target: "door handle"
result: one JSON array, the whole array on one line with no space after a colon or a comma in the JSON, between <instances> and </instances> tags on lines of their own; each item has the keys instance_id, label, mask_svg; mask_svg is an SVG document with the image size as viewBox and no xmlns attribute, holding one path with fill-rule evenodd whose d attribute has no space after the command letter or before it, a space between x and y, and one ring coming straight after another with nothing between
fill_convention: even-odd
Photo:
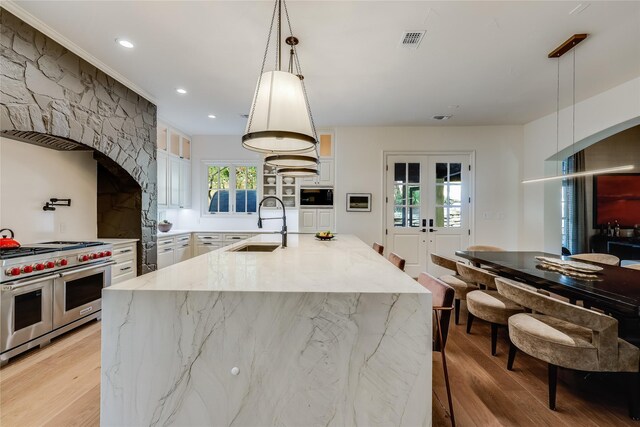
<instances>
[{"instance_id":1,"label":"door handle","mask_svg":"<svg viewBox=\"0 0 640 427\"><path fill-rule=\"evenodd\" d=\"M424 233L425 232L427 231L426 228L422 228L424 229L419 230Z\"/></svg>"},{"instance_id":2,"label":"door handle","mask_svg":"<svg viewBox=\"0 0 640 427\"><path fill-rule=\"evenodd\" d=\"M431 229L430 227L429 232L436 232L439 230L436 230L432 228Z\"/></svg>"}]
</instances>

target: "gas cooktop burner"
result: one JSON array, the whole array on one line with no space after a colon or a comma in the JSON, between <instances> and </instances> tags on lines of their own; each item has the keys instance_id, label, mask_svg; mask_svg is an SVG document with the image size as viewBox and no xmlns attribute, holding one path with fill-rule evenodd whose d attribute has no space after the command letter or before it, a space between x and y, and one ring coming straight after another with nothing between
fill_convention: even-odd
<instances>
[{"instance_id":1,"label":"gas cooktop burner","mask_svg":"<svg viewBox=\"0 0 640 427\"><path fill-rule=\"evenodd\" d=\"M48 242L44 242L35 244L34 246L49 246L47 245L56 246L60 250L68 250L88 247L99 246L104 244L103 242L91 241L52 241Z\"/></svg>"},{"instance_id":2,"label":"gas cooktop burner","mask_svg":"<svg viewBox=\"0 0 640 427\"><path fill-rule=\"evenodd\" d=\"M49 248L27 247L20 247L18 248L0 248L0 260L15 258L32 255L36 255L53 252L57 250L56 248Z\"/></svg>"}]
</instances>

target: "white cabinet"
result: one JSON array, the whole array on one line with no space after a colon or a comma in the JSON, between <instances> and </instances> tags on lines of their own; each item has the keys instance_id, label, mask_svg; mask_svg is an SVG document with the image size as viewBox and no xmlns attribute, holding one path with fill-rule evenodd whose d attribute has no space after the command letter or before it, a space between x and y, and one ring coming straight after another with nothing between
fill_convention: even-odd
<instances>
[{"instance_id":1,"label":"white cabinet","mask_svg":"<svg viewBox=\"0 0 640 427\"><path fill-rule=\"evenodd\" d=\"M319 175L317 179L319 185L328 186L334 186L334 174L333 159L321 159L319 166Z\"/></svg>"},{"instance_id":2,"label":"white cabinet","mask_svg":"<svg viewBox=\"0 0 640 427\"><path fill-rule=\"evenodd\" d=\"M179 189L180 193L179 200L179 208L191 208L191 165L190 161L184 159L180 161L180 182Z\"/></svg>"},{"instance_id":3,"label":"white cabinet","mask_svg":"<svg viewBox=\"0 0 640 427\"><path fill-rule=\"evenodd\" d=\"M157 154L158 206L168 208L191 208L191 143L190 139L178 131L159 122L157 134Z\"/></svg>"},{"instance_id":4,"label":"white cabinet","mask_svg":"<svg viewBox=\"0 0 640 427\"><path fill-rule=\"evenodd\" d=\"M180 159L173 156L169 158L169 172L170 176L169 183L170 181L169 202L169 207L180 207L180 177Z\"/></svg>"},{"instance_id":5,"label":"white cabinet","mask_svg":"<svg viewBox=\"0 0 640 427\"><path fill-rule=\"evenodd\" d=\"M251 233L222 233L210 232L212 233L203 232L201 233L194 233L195 249L195 255L201 255L249 238L255 235Z\"/></svg>"},{"instance_id":6,"label":"white cabinet","mask_svg":"<svg viewBox=\"0 0 640 427\"><path fill-rule=\"evenodd\" d=\"M280 176L276 175L276 168L271 166L265 165L263 169L263 176L262 183L263 189L262 193L263 197L271 195L279 197L283 202L286 208L298 208L298 198L297 183L300 178L289 176ZM265 208L274 208L281 209L281 206L274 200L266 200L262 207Z\"/></svg>"},{"instance_id":7,"label":"white cabinet","mask_svg":"<svg viewBox=\"0 0 640 427\"><path fill-rule=\"evenodd\" d=\"M168 237L162 237L158 239L157 260L157 265L159 269L184 261L192 257L192 253L191 234L189 233Z\"/></svg>"},{"instance_id":8,"label":"white cabinet","mask_svg":"<svg viewBox=\"0 0 640 427\"><path fill-rule=\"evenodd\" d=\"M334 209L300 209L299 216L299 231L303 233L313 233L321 231L333 231L334 227Z\"/></svg>"},{"instance_id":9,"label":"white cabinet","mask_svg":"<svg viewBox=\"0 0 640 427\"><path fill-rule=\"evenodd\" d=\"M118 283L137 277L137 242L133 241L134 242L118 243L113 243L112 258L115 264L111 266L111 285Z\"/></svg>"},{"instance_id":10,"label":"white cabinet","mask_svg":"<svg viewBox=\"0 0 640 427\"><path fill-rule=\"evenodd\" d=\"M162 152L158 151L157 158L157 190L158 188L157 204L165 206L168 205L169 195L169 177L168 170L169 166L167 154Z\"/></svg>"}]
</instances>

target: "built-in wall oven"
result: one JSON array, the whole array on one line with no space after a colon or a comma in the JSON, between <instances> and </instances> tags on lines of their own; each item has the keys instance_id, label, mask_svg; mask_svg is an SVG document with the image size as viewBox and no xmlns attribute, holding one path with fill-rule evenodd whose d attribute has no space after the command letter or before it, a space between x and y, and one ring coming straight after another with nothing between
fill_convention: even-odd
<instances>
[{"instance_id":1,"label":"built-in wall oven","mask_svg":"<svg viewBox=\"0 0 640 427\"><path fill-rule=\"evenodd\" d=\"M34 347L47 344L51 339L86 322L100 317L101 307L101 296L103 288L110 285L112 258L111 245L95 242L48 242L37 246L0 249L0 364L6 363L9 358Z\"/></svg>"},{"instance_id":2,"label":"built-in wall oven","mask_svg":"<svg viewBox=\"0 0 640 427\"><path fill-rule=\"evenodd\" d=\"M300 190L300 208L332 208L334 203L334 197L333 199L334 190L330 187L302 187Z\"/></svg>"}]
</instances>

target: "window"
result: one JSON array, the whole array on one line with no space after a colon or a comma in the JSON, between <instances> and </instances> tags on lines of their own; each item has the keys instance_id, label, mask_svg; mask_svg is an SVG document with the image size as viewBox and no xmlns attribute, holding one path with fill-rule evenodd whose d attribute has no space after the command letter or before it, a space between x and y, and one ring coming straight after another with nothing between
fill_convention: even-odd
<instances>
[{"instance_id":1,"label":"window","mask_svg":"<svg viewBox=\"0 0 640 427\"><path fill-rule=\"evenodd\" d=\"M420 227L420 163L394 163L394 227Z\"/></svg>"},{"instance_id":2,"label":"window","mask_svg":"<svg viewBox=\"0 0 640 427\"><path fill-rule=\"evenodd\" d=\"M462 163L436 163L436 204L435 208L436 212L436 227L444 227L457 228L461 227L462 195L462 175L461 173Z\"/></svg>"},{"instance_id":3,"label":"window","mask_svg":"<svg viewBox=\"0 0 640 427\"><path fill-rule=\"evenodd\" d=\"M240 213L255 213L257 210L258 190L257 183L258 171L258 166L249 164L211 164L205 164L206 176L206 205L208 208L205 214Z\"/></svg>"}]
</instances>

